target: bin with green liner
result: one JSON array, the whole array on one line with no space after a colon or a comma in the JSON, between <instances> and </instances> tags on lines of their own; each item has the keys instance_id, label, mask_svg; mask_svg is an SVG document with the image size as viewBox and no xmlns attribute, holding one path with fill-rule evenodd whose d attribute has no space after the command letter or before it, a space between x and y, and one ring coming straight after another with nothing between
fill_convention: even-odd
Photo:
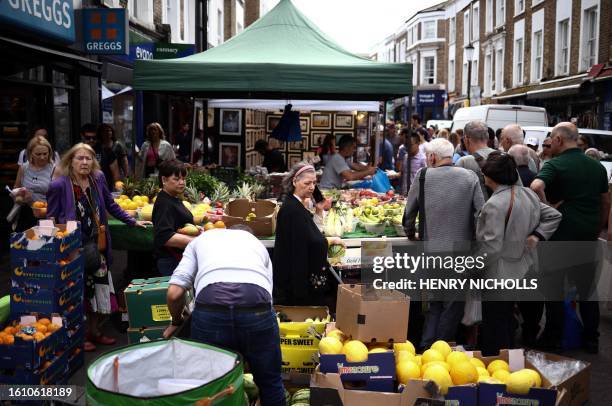
<instances>
[{"instance_id":1,"label":"bin with green liner","mask_svg":"<svg viewBox=\"0 0 612 406\"><path fill-rule=\"evenodd\" d=\"M195 341L173 338L169 340L155 341L131 345L110 351L97 358L87 369L87 404L93 406L113 405L118 406L144 405L157 406L175 405L228 406L245 406L245 398L243 376L243 363L241 355L231 351Z\"/></svg>"}]
</instances>

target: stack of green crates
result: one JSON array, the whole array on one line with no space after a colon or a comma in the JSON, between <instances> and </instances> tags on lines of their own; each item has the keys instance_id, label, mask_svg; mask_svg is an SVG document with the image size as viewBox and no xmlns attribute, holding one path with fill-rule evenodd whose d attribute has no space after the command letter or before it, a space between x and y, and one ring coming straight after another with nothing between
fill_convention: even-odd
<instances>
[{"instance_id":1,"label":"stack of green crates","mask_svg":"<svg viewBox=\"0 0 612 406\"><path fill-rule=\"evenodd\" d=\"M170 277L155 277L157 278L139 279L132 280L130 284L124 291L129 318L128 339L131 344L162 339L164 330L171 323L171 316L167 304L166 298Z\"/></svg>"}]
</instances>

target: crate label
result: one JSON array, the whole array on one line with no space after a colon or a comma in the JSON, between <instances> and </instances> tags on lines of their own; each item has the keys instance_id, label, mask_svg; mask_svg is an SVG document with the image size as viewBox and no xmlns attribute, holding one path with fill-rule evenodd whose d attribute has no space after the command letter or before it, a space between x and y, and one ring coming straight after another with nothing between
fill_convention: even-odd
<instances>
[{"instance_id":1,"label":"crate label","mask_svg":"<svg viewBox=\"0 0 612 406\"><path fill-rule=\"evenodd\" d=\"M171 319L171 315L169 311L168 306L165 304L161 305L152 305L151 308L152 315L152 319L157 322L164 321L170 321Z\"/></svg>"}]
</instances>

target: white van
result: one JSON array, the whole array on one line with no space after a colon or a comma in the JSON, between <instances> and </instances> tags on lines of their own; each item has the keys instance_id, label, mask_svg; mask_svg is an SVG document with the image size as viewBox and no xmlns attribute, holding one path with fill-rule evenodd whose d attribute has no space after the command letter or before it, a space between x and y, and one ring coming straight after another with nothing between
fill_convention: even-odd
<instances>
[{"instance_id":1,"label":"white van","mask_svg":"<svg viewBox=\"0 0 612 406\"><path fill-rule=\"evenodd\" d=\"M545 108L519 105L510 105L493 104L487 105L459 108L456 112L453 119L452 131L464 128L466 123L476 120L482 121L495 131L502 129L509 124L518 124L523 127L526 126L548 126L548 118Z\"/></svg>"},{"instance_id":2,"label":"white van","mask_svg":"<svg viewBox=\"0 0 612 406\"><path fill-rule=\"evenodd\" d=\"M603 152L608 155L612 154L612 131L607 131L584 128L578 128L579 134L584 135L588 138L591 146ZM522 127L525 133L525 140L530 137L538 139L538 147L541 147L543 140L550 135L553 127L541 126L527 126Z\"/></svg>"}]
</instances>

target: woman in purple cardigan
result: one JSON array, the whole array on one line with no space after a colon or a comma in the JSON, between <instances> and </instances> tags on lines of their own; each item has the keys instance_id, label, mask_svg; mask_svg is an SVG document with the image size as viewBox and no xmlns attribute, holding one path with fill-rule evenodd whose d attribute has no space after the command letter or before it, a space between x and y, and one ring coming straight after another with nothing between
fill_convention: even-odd
<instances>
[{"instance_id":1,"label":"woman in purple cardigan","mask_svg":"<svg viewBox=\"0 0 612 406\"><path fill-rule=\"evenodd\" d=\"M85 351L92 351L96 349L95 344L111 345L115 343L115 338L103 336L99 328L104 318L117 308L112 279L109 270L111 262L111 247L108 226L107 211L123 222L131 226L145 227L148 222L136 221L132 218L115 203L108 189L106 180L95 157L95 151L87 144L79 143L64 154L57 169L62 175L50 184L47 194L47 218L53 218L57 224L64 224L71 219L81 222L82 243L85 266L85 302L87 317L87 338L85 344ZM98 237L99 229L104 232L106 244L100 241Z\"/></svg>"}]
</instances>

